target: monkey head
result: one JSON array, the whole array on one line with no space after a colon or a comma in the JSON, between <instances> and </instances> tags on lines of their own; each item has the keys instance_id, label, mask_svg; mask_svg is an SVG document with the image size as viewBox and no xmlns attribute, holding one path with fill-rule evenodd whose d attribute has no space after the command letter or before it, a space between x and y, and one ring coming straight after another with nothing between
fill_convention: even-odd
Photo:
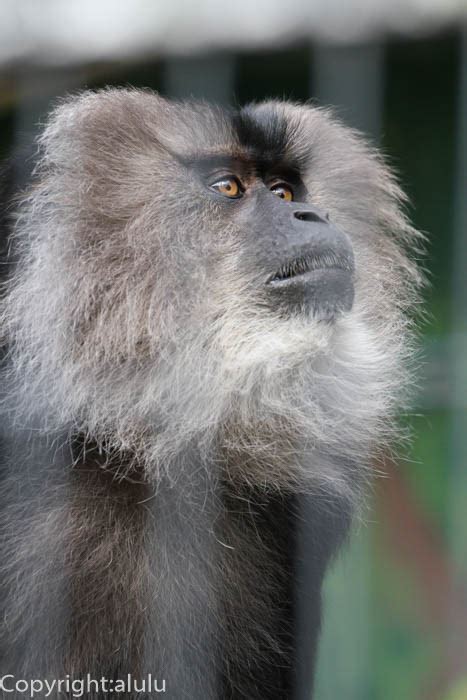
<instances>
[{"instance_id":1,"label":"monkey head","mask_svg":"<svg viewBox=\"0 0 467 700\"><path fill-rule=\"evenodd\" d=\"M406 252L417 246L418 236L402 212L404 196L380 155L358 134L344 126L325 109L272 101L233 111L198 102L171 102L149 91L108 89L69 97L54 110L40 139L40 155L34 183L19 210L16 239L22 260L10 283L2 321L11 345L18 400L46 418L48 429L80 431L115 449L132 449L149 464L167 464L180 445L222 434L240 445L248 425L248 450L272 444L285 425L308 449L343 453L346 461L364 460L374 442L384 438L404 385L410 321L409 314L421 277ZM295 471L289 464L280 475L267 463L260 479L279 484Z\"/></svg>"}]
</instances>

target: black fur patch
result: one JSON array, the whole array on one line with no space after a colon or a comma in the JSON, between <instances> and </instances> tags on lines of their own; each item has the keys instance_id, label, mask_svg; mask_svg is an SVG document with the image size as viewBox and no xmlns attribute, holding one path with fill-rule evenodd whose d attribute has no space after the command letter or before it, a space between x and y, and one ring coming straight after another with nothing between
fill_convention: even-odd
<instances>
[{"instance_id":1,"label":"black fur patch","mask_svg":"<svg viewBox=\"0 0 467 700\"><path fill-rule=\"evenodd\" d=\"M281 160L285 157L287 146L287 122L274 108L257 110L253 107L246 106L233 117L233 124L241 145L248 149L257 161L271 161L276 162Z\"/></svg>"},{"instance_id":2,"label":"black fur patch","mask_svg":"<svg viewBox=\"0 0 467 700\"><path fill-rule=\"evenodd\" d=\"M294 174L296 179L309 168L311 154L309 149L305 147L299 138L297 125L292 126L281 111L273 105L263 106L248 105L232 116L233 126L240 144L247 150L260 169L266 170L279 166Z\"/></svg>"}]
</instances>

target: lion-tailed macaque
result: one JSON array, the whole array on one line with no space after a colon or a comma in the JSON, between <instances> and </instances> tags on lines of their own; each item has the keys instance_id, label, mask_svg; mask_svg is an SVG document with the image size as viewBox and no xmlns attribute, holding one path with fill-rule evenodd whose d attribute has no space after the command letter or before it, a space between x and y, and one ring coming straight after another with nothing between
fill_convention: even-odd
<instances>
[{"instance_id":1,"label":"lion-tailed macaque","mask_svg":"<svg viewBox=\"0 0 467 700\"><path fill-rule=\"evenodd\" d=\"M74 681L88 678L85 698L116 697L130 673L133 685L118 697L149 698L157 693L146 679L165 680L165 695L176 700L274 700L310 697L320 615L320 594L324 573L362 503L370 473L369 464L394 435L395 416L405 400L412 344L411 319L421 280L413 259L421 241L404 214L404 195L380 155L360 136L323 109L274 100L231 111L199 102L172 102L148 90L109 89L66 98L51 114L39 139L39 156L31 184L16 205L12 222L10 271L1 300L1 334L7 350L4 365L2 508L0 550L1 675L8 691L19 678ZM72 696L66 686L49 697Z\"/></svg>"}]
</instances>

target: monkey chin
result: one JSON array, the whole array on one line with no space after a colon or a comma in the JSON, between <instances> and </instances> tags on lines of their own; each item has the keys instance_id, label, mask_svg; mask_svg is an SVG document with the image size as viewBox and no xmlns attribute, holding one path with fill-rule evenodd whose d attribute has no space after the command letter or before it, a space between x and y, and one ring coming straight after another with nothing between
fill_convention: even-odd
<instances>
[{"instance_id":1,"label":"monkey chin","mask_svg":"<svg viewBox=\"0 0 467 700\"><path fill-rule=\"evenodd\" d=\"M304 314L313 316L317 320L332 322L343 313L351 311L354 299L353 271L338 267L313 270L285 278L275 278L268 282L268 286L271 296L272 304L284 314Z\"/></svg>"}]
</instances>

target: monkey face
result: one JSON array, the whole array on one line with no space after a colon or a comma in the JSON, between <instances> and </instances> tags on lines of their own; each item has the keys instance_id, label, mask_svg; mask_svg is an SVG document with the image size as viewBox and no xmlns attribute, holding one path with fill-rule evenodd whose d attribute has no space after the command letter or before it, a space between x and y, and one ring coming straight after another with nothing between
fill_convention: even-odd
<instances>
[{"instance_id":1,"label":"monkey face","mask_svg":"<svg viewBox=\"0 0 467 700\"><path fill-rule=\"evenodd\" d=\"M308 203L304 186L298 179L283 174L280 180L265 175L264 179L258 174L246 182L230 173L210 187L221 190L221 196L238 200L236 216L238 226L249 233L244 242L241 258L242 267L250 268L255 277L265 277L260 295L273 310L279 309L286 314L293 312L312 314L315 318L332 320L340 313L351 310L354 294L353 282L354 256L349 237L329 222L329 217ZM248 196L250 200L242 210L242 200ZM288 184L295 179L295 186Z\"/></svg>"},{"instance_id":2,"label":"monkey face","mask_svg":"<svg viewBox=\"0 0 467 700\"><path fill-rule=\"evenodd\" d=\"M298 313L308 314L321 319L332 320L341 313L351 309L354 295L353 281L354 255L349 237L329 221L329 216L309 203L309 196L298 169L281 161L279 155L268 158L248 146L243 151L242 156L227 156L191 159L188 165L199 177L205 190L199 196L212 199L212 205L218 212L218 219L211 224L211 228L223 229L222 222L228 221L230 226L236 229L237 243L241 240L241 249L238 262L242 270L247 270L250 278L256 280L258 298L273 311L280 310L283 314Z\"/></svg>"}]
</instances>

